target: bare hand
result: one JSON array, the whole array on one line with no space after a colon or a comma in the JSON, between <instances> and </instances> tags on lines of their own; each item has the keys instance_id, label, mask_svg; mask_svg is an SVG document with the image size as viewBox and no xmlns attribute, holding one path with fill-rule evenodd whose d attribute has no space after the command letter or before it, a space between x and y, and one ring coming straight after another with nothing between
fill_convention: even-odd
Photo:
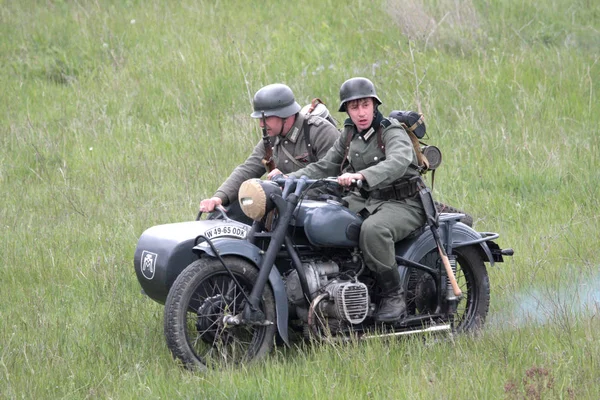
<instances>
[{"instance_id":1,"label":"bare hand","mask_svg":"<svg viewBox=\"0 0 600 400\"><path fill-rule=\"evenodd\" d=\"M358 173L345 173L337 177L337 179L338 183L343 186L349 186L357 181L359 181L364 180L364 176L362 174Z\"/></svg>"},{"instance_id":2,"label":"bare hand","mask_svg":"<svg viewBox=\"0 0 600 400\"><path fill-rule=\"evenodd\" d=\"M222 204L222 200L220 198L216 197L212 197L212 198L202 200L200 204L199 212L212 212L216 207L221 205Z\"/></svg>"},{"instance_id":3,"label":"bare hand","mask_svg":"<svg viewBox=\"0 0 600 400\"><path fill-rule=\"evenodd\" d=\"M267 177L270 181L274 176L278 175L282 175L283 174L277 167L270 172L269 172Z\"/></svg>"}]
</instances>

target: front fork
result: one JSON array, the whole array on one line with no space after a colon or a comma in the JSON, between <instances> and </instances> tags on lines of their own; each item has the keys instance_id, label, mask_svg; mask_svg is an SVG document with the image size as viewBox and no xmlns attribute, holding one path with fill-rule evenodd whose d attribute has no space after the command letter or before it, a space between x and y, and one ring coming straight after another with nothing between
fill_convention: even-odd
<instances>
[{"instance_id":1,"label":"front fork","mask_svg":"<svg viewBox=\"0 0 600 400\"><path fill-rule=\"evenodd\" d=\"M275 203L278 210L284 210L280 216L274 231L270 234L270 241L266 252L261 263L258 277L248 298L248 301L242 312L242 321L252 324L263 324L265 319L264 313L259 309L260 299L268 279L271 269L274 265L278 252L286 239L288 226L290 220L296 207L302 187L302 185L298 184L295 192L288 195L286 199L276 195L272 199Z\"/></svg>"}]
</instances>

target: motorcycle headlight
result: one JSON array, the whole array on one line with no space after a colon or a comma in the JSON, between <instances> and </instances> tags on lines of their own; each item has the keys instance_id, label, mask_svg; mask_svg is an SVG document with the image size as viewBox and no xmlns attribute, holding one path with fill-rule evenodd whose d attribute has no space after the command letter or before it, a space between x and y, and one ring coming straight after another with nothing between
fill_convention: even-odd
<instances>
[{"instance_id":1,"label":"motorcycle headlight","mask_svg":"<svg viewBox=\"0 0 600 400\"><path fill-rule=\"evenodd\" d=\"M254 220L261 220L268 212L274 208L274 204L270 197L272 193L281 194L281 188L274 182L257 179L250 179L242 183L238 192L238 198L241 208L245 215Z\"/></svg>"}]
</instances>

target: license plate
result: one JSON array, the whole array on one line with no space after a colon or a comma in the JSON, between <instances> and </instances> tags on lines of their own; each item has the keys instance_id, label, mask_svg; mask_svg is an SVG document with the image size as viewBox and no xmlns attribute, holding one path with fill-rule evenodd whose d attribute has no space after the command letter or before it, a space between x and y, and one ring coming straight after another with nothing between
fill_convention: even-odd
<instances>
[{"instance_id":1,"label":"license plate","mask_svg":"<svg viewBox=\"0 0 600 400\"><path fill-rule=\"evenodd\" d=\"M227 236L228 237L233 237L241 239L245 238L250 228L246 226L230 225L223 224L206 230L204 234L208 239L214 239L214 238Z\"/></svg>"}]
</instances>

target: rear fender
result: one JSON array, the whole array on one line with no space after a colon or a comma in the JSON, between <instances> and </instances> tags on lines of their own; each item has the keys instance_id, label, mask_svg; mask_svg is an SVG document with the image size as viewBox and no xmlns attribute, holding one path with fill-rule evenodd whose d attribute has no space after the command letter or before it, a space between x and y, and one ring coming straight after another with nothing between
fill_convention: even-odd
<instances>
[{"instance_id":1,"label":"rear fender","mask_svg":"<svg viewBox=\"0 0 600 400\"><path fill-rule=\"evenodd\" d=\"M428 253L437 248L433 235L429 227L424 227L421 232L415 236L397 243L395 247L396 255L416 262L420 260ZM489 262L492 267L495 260L486 241L481 241L483 237L481 234L463 223L457 222L451 225L452 248L457 248L471 244L478 244L477 248L479 249L484 260ZM447 222L440 223L440 240L443 244L447 242ZM399 266L401 277L406 273L406 267ZM479 240L481 242L472 243Z\"/></svg>"},{"instance_id":2,"label":"rear fender","mask_svg":"<svg viewBox=\"0 0 600 400\"><path fill-rule=\"evenodd\" d=\"M224 238L211 241L216 250L221 257L231 255L240 257L245 259L259 269L262 262L263 255L263 251L254 245L245 240ZM277 326L279 334L284 342L289 345L288 332L288 318L289 314L287 294L285 289L285 285L277 268L271 268L269 275L269 282L274 293L277 317ZM212 257L217 256L207 242L202 242L194 247L193 250L198 256L205 254Z\"/></svg>"}]
</instances>

